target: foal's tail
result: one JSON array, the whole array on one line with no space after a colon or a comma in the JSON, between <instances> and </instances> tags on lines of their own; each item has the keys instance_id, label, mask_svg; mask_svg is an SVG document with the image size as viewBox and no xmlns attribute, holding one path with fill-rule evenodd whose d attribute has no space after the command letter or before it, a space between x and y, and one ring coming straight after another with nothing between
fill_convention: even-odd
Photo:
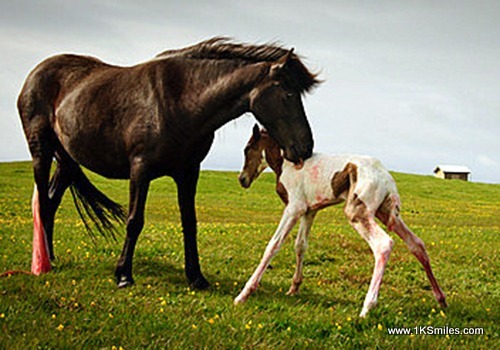
<instances>
[{"instance_id":1,"label":"foal's tail","mask_svg":"<svg viewBox=\"0 0 500 350\"><path fill-rule=\"evenodd\" d=\"M77 166L77 170L74 174L73 180L70 186L70 190L77 210L87 231L93 239L95 235L94 227L104 238L111 238L116 241L116 237L117 229L112 222L124 223L126 219L126 215L123 207L109 198L95 187L84 174L80 167Z\"/></svg>"}]
</instances>

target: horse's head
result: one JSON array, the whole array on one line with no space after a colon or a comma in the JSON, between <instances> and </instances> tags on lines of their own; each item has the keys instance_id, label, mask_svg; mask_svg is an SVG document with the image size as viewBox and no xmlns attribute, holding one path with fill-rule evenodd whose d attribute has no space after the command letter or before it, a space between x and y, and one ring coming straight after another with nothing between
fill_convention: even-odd
<instances>
[{"instance_id":1,"label":"horse's head","mask_svg":"<svg viewBox=\"0 0 500 350\"><path fill-rule=\"evenodd\" d=\"M283 160L279 146L269 135L264 129L260 130L257 124L256 124L253 129L252 135L244 150L245 161L241 172L238 179L242 187L249 188L252 183L269 165L278 176L281 174L281 168Z\"/></svg>"},{"instance_id":2,"label":"horse's head","mask_svg":"<svg viewBox=\"0 0 500 350\"><path fill-rule=\"evenodd\" d=\"M297 164L310 157L313 149L313 139L311 129L304 110L301 94L318 83L314 75L308 72L297 57L293 53L293 49L275 62L271 63L267 76L250 92L250 110L284 151L285 158Z\"/></svg>"}]
</instances>

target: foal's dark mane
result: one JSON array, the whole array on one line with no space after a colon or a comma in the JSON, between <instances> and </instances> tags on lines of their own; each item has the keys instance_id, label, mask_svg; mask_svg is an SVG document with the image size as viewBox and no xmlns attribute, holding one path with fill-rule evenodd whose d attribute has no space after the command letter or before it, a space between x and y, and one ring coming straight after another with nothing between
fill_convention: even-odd
<instances>
[{"instance_id":1,"label":"foal's dark mane","mask_svg":"<svg viewBox=\"0 0 500 350\"><path fill-rule=\"evenodd\" d=\"M215 37L185 48L164 51L156 56L156 58L162 58L181 57L194 59L223 60L239 60L244 64L250 64L260 62L275 62L290 51L274 43L256 45L232 42L230 38L224 37ZM292 54L290 64L287 75L292 79L295 87L302 93L308 92L322 81L316 78L318 74L310 72L300 60L299 56Z\"/></svg>"}]
</instances>

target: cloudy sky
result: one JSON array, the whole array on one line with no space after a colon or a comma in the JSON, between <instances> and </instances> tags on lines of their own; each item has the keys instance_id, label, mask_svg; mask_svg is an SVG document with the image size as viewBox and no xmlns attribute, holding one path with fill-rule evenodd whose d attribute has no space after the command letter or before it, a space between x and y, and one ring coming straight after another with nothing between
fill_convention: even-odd
<instances>
[{"instance_id":1,"label":"cloudy sky","mask_svg":"<svg viewBox=\"0 0 500 350\"><path fill-rule=\"evenodd\" d=\"M280 0L222 1L187 0L179 1L129 0L115 1L17 0L0 2L0 161L27 160L29 155L15 106L17 95L27 74L40 61L53 54L67 52L94 55L105 61L121 65L131 65L149 59L165 49L183 47L217 35L231 36L239 41L261 43L277 40L286 47L294 47L313 71L320 71L325 82L305 99L306 110L314 132L316 151L327 153L355 153L372 155L380 159L390 170L430 175L437 164L465 165L472 169L472 181L500 183L500 2L496 0L436 0L394 1ZM217 131L215 144L202 166L206 169L239 169L242 162L242 150L255 119L247 115Z\"/></svg>"}]
</instances>

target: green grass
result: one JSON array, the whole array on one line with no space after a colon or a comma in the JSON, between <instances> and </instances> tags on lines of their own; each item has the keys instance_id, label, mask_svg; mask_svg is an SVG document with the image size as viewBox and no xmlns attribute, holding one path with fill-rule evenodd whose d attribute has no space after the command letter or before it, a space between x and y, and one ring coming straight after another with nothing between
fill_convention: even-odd
<instances>
[{"instance_id":1,"label":"green grass","mask_svg":"<svg viewBox=\"0 0 500 350\"><path fill-rule=\"evenodd\" d=\"M426 243L436 276L447 296L449 307L442 311L435 301L422 268L400 240L395 237L395 246L384 277L378 305L365 320L358 318L373 268L373 258L368 246L350 227L343 216L341 205L320 212L313 227L305 263L305 278L301 294L293 298L286 295L295 266L293 239L289 239L272 263L273 269L267 271L259 288L246 304L236 307L231 303L256 266L279 220L283 206L274 192L274 177L265 173L250 190L239 189L236 173L206 171L201 174L197 199L199 227L199 246L202 268L212 285L210 290L201 292L188 290L184 276L182 236L173 180L165 178L153 182L147 204L145 228L140 237L134 260L135 287L120 290L116 288L113 273L124 237L117 243L100 239L93 241L85 234L69 194L65 196L56 220L55 247L57 257L52 273L36 277L21 274L0 278L0 349L70 348L109 349L169 348L174 349L236 349L429 348L498 348L499 301L498 260L500 225L500 186L441 180L430 177L394 173L403 202L402 214L406 222ZM33 182L30 163L0 164L0 273L7 270L30 270L32 223L30 207ZM429 326L455 328L482 327L484 335L388 335L387 327ZM89 174L95 185L114 199L126 205L128 182L108 180Z\"/></svg>"}]
</instances>

